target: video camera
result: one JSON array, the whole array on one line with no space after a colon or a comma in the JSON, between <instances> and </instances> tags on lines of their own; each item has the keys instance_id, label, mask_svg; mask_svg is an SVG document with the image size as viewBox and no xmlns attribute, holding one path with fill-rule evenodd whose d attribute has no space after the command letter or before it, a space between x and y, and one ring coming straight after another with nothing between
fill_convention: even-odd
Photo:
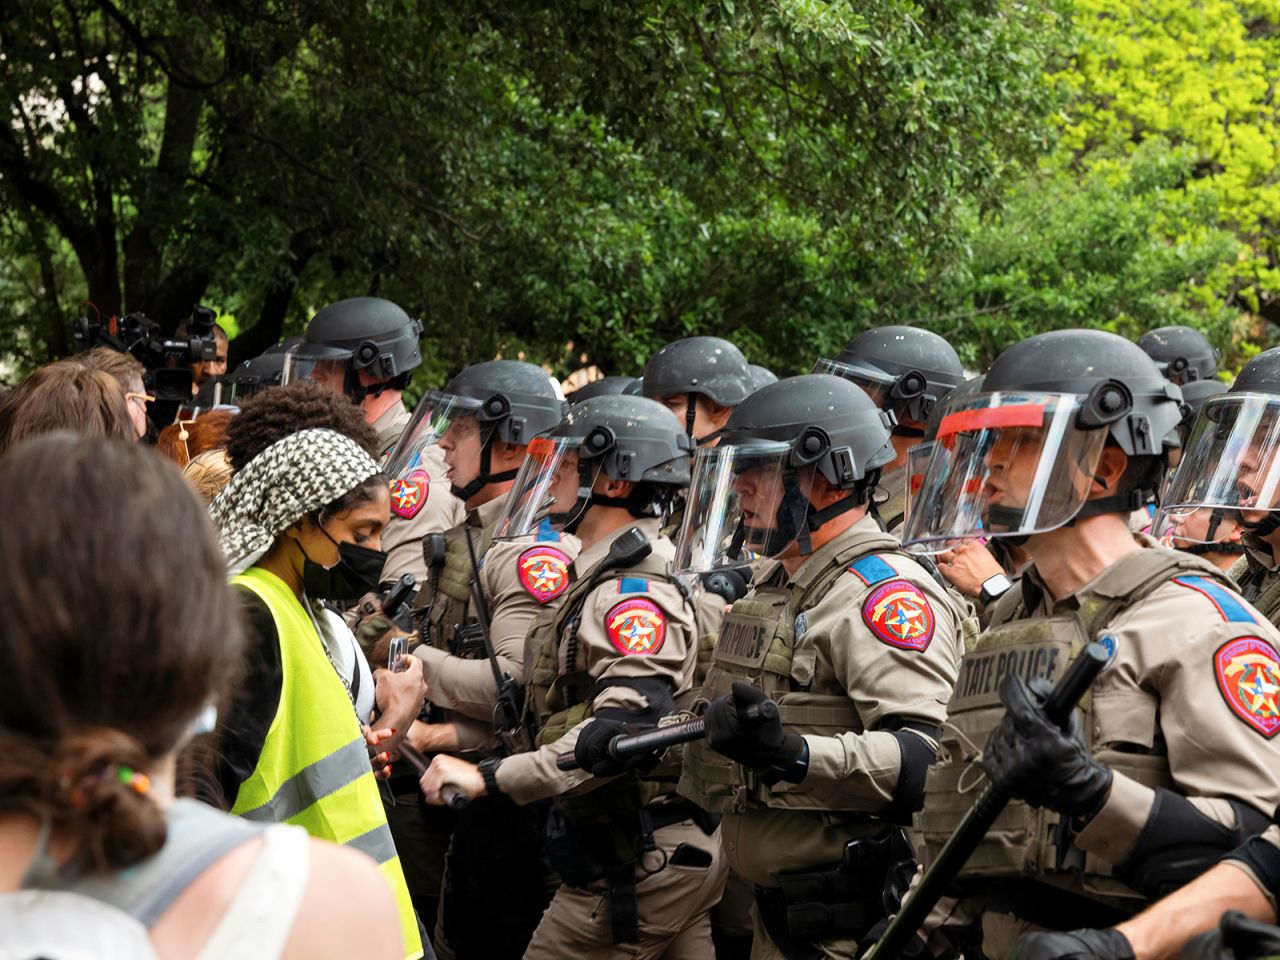
<instances>
[{"instance_id":1,"label":"video camera","mask_svg":"<svg viewBox=\"0 0 1280 960\"><path fill-rule=\"evenodd\" d=\"M217 359L217 344L214 334L216 311L197 304L185 326L188 335L182 339L169 339L163 335L159 324L138 311L121 317L112 316L104 323L101 318L79 317L74 323L73 338L79 351L104 346L134 356L146 369L145 384L157 399L151 415L158 427L173 421L179 405L191 400L193 377L187 365Z\"/></svg>"}]
</instances>

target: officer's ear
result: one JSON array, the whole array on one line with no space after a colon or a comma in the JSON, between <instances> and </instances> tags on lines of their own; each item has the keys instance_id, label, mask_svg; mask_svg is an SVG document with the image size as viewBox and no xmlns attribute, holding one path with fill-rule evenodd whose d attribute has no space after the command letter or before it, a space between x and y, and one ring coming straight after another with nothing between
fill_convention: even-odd
<instances>
[{"instance_id":1,"label":"officer's ear","mask_svg":"<svg viewBox=\"0 0 1280 960\"><path fill-rule=\"evenodd\" d=\"M1128 456L1116 445L1109 443L1103 447L1098 463L1093 472L1093 477L1086 499L1091 500L1111 496L1117 492L1129 464Z\"/></svg>"},{"instance_id":2,"label":"officer's ear","mask_svg":"<svg viewBox=\"0 0 1280 960\"><path fill-rule=\"evenodd\" d=\"M523 445L512 444L495 438L490 444L491 458L491 472L498 472L510 469L517 469L522 465L527 447Z\"/></svg>"},{"instance_id":3,"label":"officer's ear","mask_svg":"<svg viewBox=\"0 0 1280 960\"><path fill-rule=\"evenodd\" d=\"M815 510L820 510L850 495L849 490L843 490L832 485L820 472L815 469L812 475L807 498Z\"/></svg>"},{"instance_id":4,"label":"officer's ear","mask_svg":"<svg viewBox=\"0 0 1280 960\"><path fill-rule=\"evenodd\" d=\"M700 394L697 399L698 406L704 409L707 418L714 430L719 430L725 427L733 411L732 407L720 405Z\"/></svg>"},{"instance_id":5,"label":"officer's ear","mask_svg":"<svg viewBox=\"0 0 1280 960\"><path fill-rule=\"evenodd\" d=\"M613 479L602 474L597 480L594 487L594 492L610 497L624 498L630 495L633 488L633 482Z\"/></svg>"}]
</instances>

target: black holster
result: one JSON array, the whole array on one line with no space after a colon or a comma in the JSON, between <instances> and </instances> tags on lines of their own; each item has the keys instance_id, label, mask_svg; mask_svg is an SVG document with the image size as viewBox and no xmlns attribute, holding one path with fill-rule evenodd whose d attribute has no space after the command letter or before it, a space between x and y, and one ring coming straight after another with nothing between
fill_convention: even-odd
<instances>
[{"instance_id":1,"label":"black holster","mask_svg":"<svg viewBox=\"0 0 1280 960\"><path fill-rule=\"evenodd\" d=\"M860 838L847 843L840 863L824 868L779 875L777 887L756 887L756 899L761 922L778 948L788 960L807 960L821 956L814 944L833 939L862 939L874 925L888 915L884 894L886 878L895 864L911 857L910 847L902 830L894 827L875 837Z\"/></svg>"}]
</instances>

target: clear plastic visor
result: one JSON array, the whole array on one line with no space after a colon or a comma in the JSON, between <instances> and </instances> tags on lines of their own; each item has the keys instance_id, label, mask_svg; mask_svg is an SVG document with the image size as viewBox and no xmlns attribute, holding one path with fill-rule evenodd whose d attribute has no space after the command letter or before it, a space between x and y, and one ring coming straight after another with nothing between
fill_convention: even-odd
<instances>
[{"instance_id":1,"label":"clear plastic visor","mask_svg":"<svg viewBox=\"0 0 1280 960\"><path fill-rule=\"evenodd\" d=\"M891 388L896 381L892 378L885 376L878 376L863 368L855 367L842 362L826 358L820 358L815 364L812 372L816 374L826 374L838 376L855 384L866 393L877 407L882 406Z\"/></svg>"},{"instance_id":2,"label":"clear plastic visor","mask_svg":"<svg viewBox=\"0 0 1280 960\"><path fill-rule=\"evenodd\" d=\"M240 381L220 380L215 382L213 390L214 407L238 407L240 402L271 385L261 381Z\"/></svg>"},{"instance_id":3,"label":"clear plastic visor","mask_svg":"<svg viewBox=\"0 0 1280 960\"><path fill-rule=\"evenodd\" d=\"M813 468L798 470L790 466L791 446L785 442L761 441L699 449L696 454L683 522L677 545L675 565L676 573L700 573L728 567L737 567L756 558L788 556L797 551L796 537L807 522L810 505L808 497L815 472Z\"/></svg>"},{"instance_id":4,"label":"clear plastic visor","mask_svg":"<svg viewBox=\"0 0 1280 960\"><path fill-rule=\"evenodd\" d=\"M908 522L914 512L931 510L931 504L921 501L920 494L924 484L925 475L937 445L936 441L929 441L909 448L907 456L904 524ZM973 538L966 537L952 540L941 540L910 544L910 552L929 555L943 552L957 547ZM950 456L950 451L944 448L939 455L945 458Z\"/></svg>"},{"instance_id":5,"label":"clear plastic visor","mask_svg":"<svg viewBox=\"0 0 1280 960\"><path fill-rule=\"evenodd\" d=\"M946 408L926 463L920 473L919 487L904 527L903 542L932 545L933 550L945 549L950 542L981 537L1020 536L1055 529L1074 517L1088 496L1108 432L1102 429L1082 430L1075 427L1083 398L1074 394L996 392L967 397Z\"/></svg>"},{"instance_id":6,"label":"clear plastic visor","mask_svg":"<svg viewBox=\"0 0 1280 960\"><path fill-rule=\"evenodd\" d=\"M419 402L408 424L388 456L384 470L392 478L405 476L415 470L424 469L431 447L438 446L443 447L443 458L448 468L452 469L458 457L465 455L469 460L474 446L474 458L478 461L480 444L478 416L482 406L481 401L436 391L428 391ZM450 451L456 451L459 456L450 461Z\"/></svg>"},{"instance_id":7,"label":"clear plastic visor","mask_svg":"<svg viewBox=\"0 0 1280 960\"><path fill-rule=\"evenodd\" d=\"M602 462L598 460L584 481L579 468L579 452L582 438L559 438L537 437L529 443L525 457L495 527L494 539L512 539L534 534L545 521L557 529L562 529L580 516L585 509Z\"/></svg>"},{"instance_id":8,"label":"clear plastic visor","mask_svg":"<svg viewBox=\"0 0 1280 960\"><path fill-rule=\"evenodd\" d=\"M1167 486L1153 530L1157 537L1165 541L1215 542L1231 537L1234 522L1258 523L1280 506L1280 398L1273 395L1241 393L1224 395L1207 400L1193 426L1179 462Z\"/></svg>"},{"instance_id":9,"label":"clear plastic visor","mask_svg":"<svg viewBox=\"0 0 1280 960\"><path fill-rule=\"evenodd\" d=\"M286 353L282 368L281 385L307 380L315 381L340 394L345 392L346 372L353 352L346 349L297 344Z\"/></svg>"}]
</instances>

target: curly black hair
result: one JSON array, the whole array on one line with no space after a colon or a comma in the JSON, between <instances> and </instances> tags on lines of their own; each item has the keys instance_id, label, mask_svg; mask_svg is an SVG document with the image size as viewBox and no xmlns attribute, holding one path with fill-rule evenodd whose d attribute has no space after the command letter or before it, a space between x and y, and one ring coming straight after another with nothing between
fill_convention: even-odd
<instances>
[{"instance_id":1,"label":"curly black hair","mask_svg":"<svg viewBox=\"0 0 1280 960\"><path fill-rule=\"evenodd\" d=\"M366 422L360 409L346 397L312 381L301 381L285 386L272 388L245 399L237 416L233 417L227 431L226 449L233 469L238 472L259 453L280 439L302 430L314 428L330 429L351 439L377 460L381 452L375 430Z\"/></svg>"}]
</instances>

